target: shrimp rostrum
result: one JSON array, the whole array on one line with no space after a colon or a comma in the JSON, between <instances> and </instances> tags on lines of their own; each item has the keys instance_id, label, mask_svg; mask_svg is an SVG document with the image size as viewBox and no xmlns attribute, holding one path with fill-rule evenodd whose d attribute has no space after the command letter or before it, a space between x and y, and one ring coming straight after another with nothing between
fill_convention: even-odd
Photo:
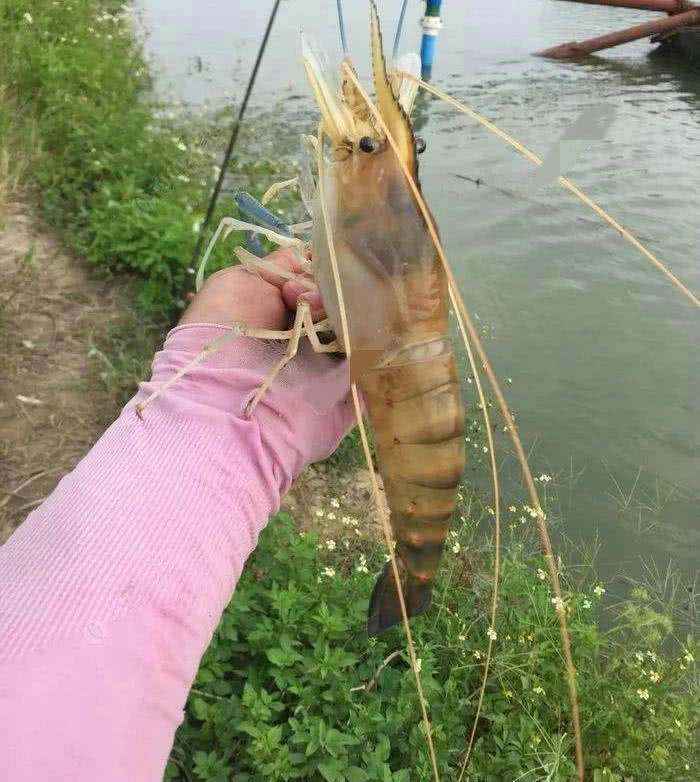
<instances>
[{"instance_id":1,"label":"shrimp rostrum","mask_svg":"<svg viewBox=\"0 0 700 782\"><path fill-rule=\"evenodd\" d=\"M352 380L358 383L374 435L378 465L384 484L407 616L423 614L430 606L433 580L438 568L465 463L464 414L455 361L448 332L448 284L439 258L398 156L419 188L416 141L408 118L414 93L386 71L377 14L372 8L372 56L378 116L372 114L355 80L341 77L340 90L333 91L323 72L320 59L304 43L304 63L323 118L318 148L320 177L313 204L313 256L314 272L329 319L340 344L350 356ZM390 562L378 580L370 600L368 630L371 636L402 621L399 596ZM322 160L324 134L329 138L330 160ZM400 153L387 140L390 133Z\"/></svg>"}]
</instances>

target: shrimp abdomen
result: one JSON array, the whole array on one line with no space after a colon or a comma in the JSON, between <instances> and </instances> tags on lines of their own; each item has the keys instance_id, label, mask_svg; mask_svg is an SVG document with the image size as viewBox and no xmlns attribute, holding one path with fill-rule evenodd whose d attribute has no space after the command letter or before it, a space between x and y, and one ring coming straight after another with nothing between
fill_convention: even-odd
<instances>
[{"instance_id":1,"label":"shrimp abdomen","mask_svg":"<svg viewBox=\"0 0 700 782\"><path fill-rule=\"evenodd\" d=\"M394 361L365 373L359 382L375 436L377 456L389 507L403 594L409 617L424 613L430 606L433 579L438 568L451 518L456 505L458 488L465 462L464 433L464 411L457 377L455 360L446 337L431 341L433 356L411 361L411 354L426 355L426 343L403 349ZM401 621L400 605L391 568L387 567L379 577L370 601L368 633L373 635Z\"/></svg>"}]
</instances>

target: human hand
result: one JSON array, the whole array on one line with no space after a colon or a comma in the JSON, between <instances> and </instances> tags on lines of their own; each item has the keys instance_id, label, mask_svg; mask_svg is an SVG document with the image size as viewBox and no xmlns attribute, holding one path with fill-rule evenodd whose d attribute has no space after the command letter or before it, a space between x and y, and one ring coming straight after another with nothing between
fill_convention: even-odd
<instances>
[{"instance_id":1,"label":"human hand","mask_svg":"<svg viewBox=\"0 0 700 782\"><path fill-rule=\"evenodd\" d=\"M253 413L252 419L260 426L261 434L277 457L287 463L293 475L308 464L331 454L354 423L353 405L349 397L349 362L334 355L314 353L307 339L302 339L297 354L279 374ZM291 280L266 270L251 272L239 266L213 273L193 299L178 326L170 333L163 352L154 365L153 381L166 380L206 345L222 337L222 329L244 324L254 329L286 330L289 326L293 311L300 300L309 304L313 321L317 322L326 317L319 294L307 277ZM197 386L191 396L204 404L229 411L243 417L246 406L265 379L287 350L288 342L237 337L181 380ZM266 257L282 269L301 274L303 270L291 250L279 250Z\"/></svg>"},{"instance_id":2,"label":"human hand","mask_svg":"<svg viewBox=\"0 0 700 782\"><path fill-rule=\"evenodd\" d=\"M325 314L318 289L310 283L310 275L303 275L306 285L299 280L291 280L264 269L251 272L238 265L217 272L209 277L199 293L195 295L178 325L193 323L209 323L228 326L242 323L254 328L278 330L286 329L290 320L290 313L294 312L300 299L310 305L312 317L315 323L324 318ZM265 260L289 272L303 274L303 270L293 252L281 248L267 256Z\"/></svg>"}]
</instances>

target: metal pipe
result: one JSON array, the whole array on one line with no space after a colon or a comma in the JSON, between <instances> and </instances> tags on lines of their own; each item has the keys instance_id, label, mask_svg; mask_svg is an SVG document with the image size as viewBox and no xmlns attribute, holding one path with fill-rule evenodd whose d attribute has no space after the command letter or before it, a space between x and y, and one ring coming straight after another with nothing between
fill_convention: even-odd
<instances>
[{"instance_id":1,"label":"metal pipe","mask_svg":"<svg viewBox=\"0 0 700 782\"><path fill-rule=\"evenodd\" d=\"M579 57L597 51L642 38L687 26L692 26L700 24L700 8L694 8L688 11L632 27L609 34L579 42L573 41L535 53L534 55L556 59L565 59Z\"/></svg>"},{"instance_id":2,"label":"metal pipe","mask_svg":"<svg viewBox=\"0 0 700 782\"><path fill-rule=\"evenodd\" d=\"M430 80L436 45L436 38L443 24L440 18L440 10L442 0L427 0L425 14L421 21L423 32L420 55L421 61L422 78L427 81Z\"/></svg>"},{"instance_id":3,"label":"metal pipe","mask_svg":"<svg viewBox=\"0 0 700 782\"><path fill-rule=\"evenodd\" d=\"M565 1L609 6L661 12L672 14L680 13L688 10L692 10L694 4L688 0L567 0Z\"/></svg>"}]
</instances>

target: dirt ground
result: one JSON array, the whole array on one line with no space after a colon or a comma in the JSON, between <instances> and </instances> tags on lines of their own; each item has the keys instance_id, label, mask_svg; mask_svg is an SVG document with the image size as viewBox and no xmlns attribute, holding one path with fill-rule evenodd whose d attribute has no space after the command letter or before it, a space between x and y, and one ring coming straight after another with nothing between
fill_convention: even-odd
<instances>
[{"instance_id":1,"label":"dirt ground","mask_svg":"<svg viewBox=\"0 0 700 782\"><path fill-rule=\"evenodd\" d=\"M0 221L0 545L96 441L118 411L115 391L107 376L114 369L104 351L109 334L130 317L134 285L129 281L101 279L87 264L65 252L56 236L40 223L26 203L14 202L5 206Z\"/></svg>"},{"instance_id":2,"label":"dirt ground","mask_svg":"<svg viewBox=\"0 0 700 782\"><path fill-rule=\"evenodd\" d=\"M10 203L0 216L0 545L85 454L115 417L124 401L135 390L139 368L130 366L131 376L119 363L122 342L113 335L139 329L132 304L135 288L133 282L120 278L104 279L80 259L65 251L56 235L44 226L27 203ZM333 538L341 529L343 515L358 519L364 535L382 537L371 495L370 475L366 469L340 469L319 463L302 472L281 506L293 514L303 529ZM157 336L151 335L155 350Z\"/></svg>"}]
</instances>

